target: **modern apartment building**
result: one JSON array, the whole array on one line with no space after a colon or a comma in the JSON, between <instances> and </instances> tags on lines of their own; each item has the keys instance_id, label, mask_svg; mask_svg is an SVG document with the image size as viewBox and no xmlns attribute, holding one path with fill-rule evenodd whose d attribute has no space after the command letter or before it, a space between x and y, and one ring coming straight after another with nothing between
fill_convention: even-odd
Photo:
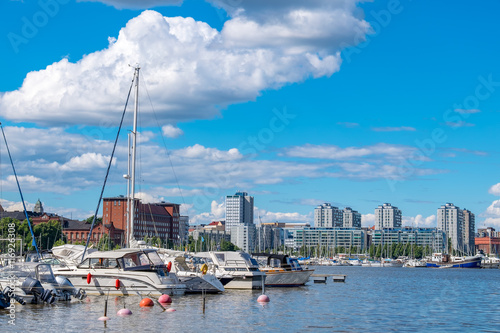
<instances>
[{"instance_id":1,"label":"modern apartment building","mask_svg":"<svg viewBox=\"0 0 500 333\"><path fill-rule=\"evenodd\" d=\"M445 232L447 241L450 238L452 249L463 251L464 247L464 211L459 208L452 203L447 203L441 206L437 211L437 228Z\"/></svg>"},{"instance_id":2,"label":"modern apartment building","mask_svg":"<svg viewBox=\"0 0 500 333\"><path fill-rule=\"evenodd\" d=\"M343 212L343 227L346 228L361 228L361 214L358 212L349 207L346 207Z\"/></svg>"},{"instance_id":3,"label":"modern apartment building","mask_svg":"<svg viewBox=\"0 0 500 333\"><path fill-rule=\"evenodd\" d=\"M255 237L255 233L254 216L253 212L254 208L254 198L246 192L236 192L235 195L226 196L226 207L225 230L231 234L231 242L246 252L252 251Z\"/></svg>"},{"instance_id":4,"label":"modern apartment building","mask_svg":"<svg viewBox=\"0 0 500 333\"><path fill-rule=\"evenodd\" d=\"M463 227L463 236L464 252L471 255L475 254L475 214L468 210L464 208L463 213L464 220Z\"/></svg>"},{"instance_id":5,"label":"modern apartment building","mask_svg":"<svg viewBox=\"0 0 500 333\"><path fill-rule=\"evenodd\" d=\"M314 211L314 226L318 228L335 228L343 226L343 212L338 208L333 206L329 203L324 203L324 204L317 206Z\"/></svg>"},{"instance_id":6,"label":"modern apartment building","mask_svg":"<svg viewBox=\"0 0 500 333\"><path fill-rule=\"evenodd\" d=\"M379 205L375 210L375 230L381 230L385 228L401 228L402 216L401 210L394 206L389 203L384 203L383 205Z\"/></svg>"}]
</instances>

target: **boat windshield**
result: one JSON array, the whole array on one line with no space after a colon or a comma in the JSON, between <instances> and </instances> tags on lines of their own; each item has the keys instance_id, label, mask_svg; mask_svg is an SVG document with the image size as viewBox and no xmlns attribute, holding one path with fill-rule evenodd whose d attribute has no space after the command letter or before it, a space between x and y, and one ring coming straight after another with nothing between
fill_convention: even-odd
<instances>
[{"instance_id":1,"label":"boat windshield","mask_svg":"<svg viewBox=\"0 0 500 333\"><path fill-rule=\"evenodd\" d=\"M258 262L247 253L243 252L241 254L242 258L246 261L249 267L257 267L259 266Z\"/></svg>"},{"instance_id":2,"label":"boat windshield","mask_svg":"<svg viewBox=\"0 0 500 333\"><path fill-rule=\"evenodd\" d=\"M154 266L164 266L164 262L163 261L160 257L157 252L148 252L147 255L149 258L149 259Z\"/></svg>"},{"instance_id":3,"label":"boat windshield","mask_svg":"<svg viewBox=\"0 0 500 333\"><path fill-rule=\"evenodd\" d=\"M37 279L42 283L56 283L55 276L54 276L50 265L48 264L41 264L36 267L36 271Z\"/></svg>"}]
</instances>

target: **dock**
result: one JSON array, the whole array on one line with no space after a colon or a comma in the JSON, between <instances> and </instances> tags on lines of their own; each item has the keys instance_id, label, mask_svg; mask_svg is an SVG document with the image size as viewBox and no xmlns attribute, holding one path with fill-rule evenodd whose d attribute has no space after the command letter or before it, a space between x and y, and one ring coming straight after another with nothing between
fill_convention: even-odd
<instances>
[{"instance_id":1,"label":"dock","mask_svg":"<svg viewBox=\"0 0 500 333\"><path fill-rule=\"evenodd\" d=\"M314 283L326 283L328 278L331 277L333 282L345 282L347 275L341 274L312 274L311 276L313 280Z\"/></svg>"}]
</instances>

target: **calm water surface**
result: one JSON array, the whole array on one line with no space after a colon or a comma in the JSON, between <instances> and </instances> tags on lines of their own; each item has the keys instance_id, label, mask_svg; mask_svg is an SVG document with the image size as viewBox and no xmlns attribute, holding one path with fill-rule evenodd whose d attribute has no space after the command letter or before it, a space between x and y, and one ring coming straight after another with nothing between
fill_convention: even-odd
<instances>
[{"instance_id":1,"label":"calm water surface","mask_svg":"<svg viewBox=\"0 0 500 333\"><path fill-rule=\"evenodd\" d=\"M202 300L200 295L189 295L173 298L172 306L176 312L164 312L157 304L152 308L143 309L139 307L140 297L108 298L108 315L112 319L105 324L96 319L103 315L105 297L90 297L82 302L62 303L50 306L17 306L16 326L7 326L7 313L0 309L0 320L2 331L17 332L37 331L44 332L158 332L162 331L179 332L254 332L272 331L281 332L385 332L389 331L406 332L500 332L500 270L343 267L316 267L316 274L347 274L346 283L333 283L330 278L326 284L309 283L303 288L266 288L265 292L272 301L264 306L256 302L260 292L231 290L219 295L207 295L205 314L202 313ZM134 313L126 318L116 317L116 313L124 304Z\"/></svg>"}]
</instances>

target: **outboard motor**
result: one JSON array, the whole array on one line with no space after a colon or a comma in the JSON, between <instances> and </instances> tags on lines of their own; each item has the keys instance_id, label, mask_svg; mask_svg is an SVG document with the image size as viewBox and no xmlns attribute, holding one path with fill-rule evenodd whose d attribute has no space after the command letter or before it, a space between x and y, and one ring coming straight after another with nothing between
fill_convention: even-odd
<instances>
[{"instance_id":1,"label":"outboard motor","mask_svg":"<svg viewBox=\"0 0 500 333\"><path fill-rule=\"evenodd\" d=\"M87 296L84 290L80 288L80 289L77 290L74 286L66 277L62 276L56 276L56 281L58 284L60 289L62 289L63 293L76 298L80 300L82 300Z\"/></svg>"},{"instance_id":2,"label":"outboard motor","mask_svg":"<svg viewBox=\"0 0 500 333\"><path fill-rule=\"evenodd\" d=\"M34 303L37 303L37 300L40 299L44 302L51 304L55 302L57 298L53 294L51 290L44 290L41 284L38 280L28 277L23 282L21 288L27 295L33 295L35 296L33 300Z\"/></svg>"},{"instance_id":3,"label":"outboard motor","mask_svg":"<svg viewBox=\"0 0 500 333\"><path fill-rule=\"evenodd\" d=\"M1 309L4 304L7 304L8 307L10 304L11 299L12 299L16 300L19 304L23 305L27 304L26 303L23 298L13 293L13 289L11 287L7 286L3 291L4 292L0 292L0 307Z\"/></svg>"}]
</instances>

